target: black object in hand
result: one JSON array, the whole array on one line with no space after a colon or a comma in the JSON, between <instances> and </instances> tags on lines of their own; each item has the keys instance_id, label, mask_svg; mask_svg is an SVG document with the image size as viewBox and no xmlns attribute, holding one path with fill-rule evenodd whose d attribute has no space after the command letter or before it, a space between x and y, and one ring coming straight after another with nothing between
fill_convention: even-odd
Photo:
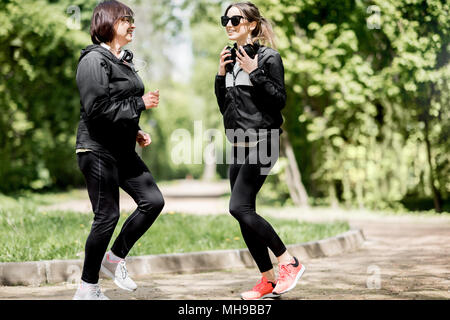
<instances>
[{"instance_id":1,"label":"black object in hand","mask_svg":"<svg viewBox=\"0 0 450 320\"><path fill-rule=\"evenodd\" d=\"M235 43L233 47L229 47L225 48L231 52L231 56L225 58L224 61L230 60L234 61L233 62L226 65L225 67L227 72L228 72L232 73L236 60L236 56L237 44ZM253 44L246 44L243 48L247 54L251 59L255 59L254 58L257 53L259 48L259 44L256 42ZM239 49L239 52L242 56L242 53Z\"/></svg>"}]
</instances>

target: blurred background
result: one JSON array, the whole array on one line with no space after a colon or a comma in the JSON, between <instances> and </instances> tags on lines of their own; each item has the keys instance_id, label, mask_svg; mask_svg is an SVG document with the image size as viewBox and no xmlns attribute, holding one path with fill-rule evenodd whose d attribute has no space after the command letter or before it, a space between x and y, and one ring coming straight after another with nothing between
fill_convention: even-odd
<instances>
[{"instance_id":1,"label":"blurred background","mask_svg":"<svg viewBox=\"0 0 450 320\"><path fill-rule=\"evenodd\" d=\"M450 211L450 87L449 42L450 32L449 3L444 0L384 0L374 1L352 0L254 0L263 15L272 21L277 38L277 49L283 58L288 98L284 113L281 157L258 197L270 205L319 206L374 209ZM84 181L76 162L75 141L80 105L75 76L80 50L90 44L89 27L92 12L99 0L1 0L0 5L0 167L0 193L13 196L25 192L42 193L84 188ZM161 100L158 108L143 112L139 125L153 137L151 146L142 150L137 149L159 182L186 179L214 181L227 178L227 165L219 158L216 163L173 162L173 152L178 142L172 136L177 129L184 129L192 135L191 152L204 156L211 142L221 149L225 144L224 136L209 140L202 137L207 129L224 130L214 93L214 81L221 49L229 43L219 19L230 1L208 0L122 0L135 11L137 29L133 41L127 48L133 51L137 68L148 90L160 89ZM195 143L195 122L202 124L201 138Z\"/></svg>"}]
</instances>

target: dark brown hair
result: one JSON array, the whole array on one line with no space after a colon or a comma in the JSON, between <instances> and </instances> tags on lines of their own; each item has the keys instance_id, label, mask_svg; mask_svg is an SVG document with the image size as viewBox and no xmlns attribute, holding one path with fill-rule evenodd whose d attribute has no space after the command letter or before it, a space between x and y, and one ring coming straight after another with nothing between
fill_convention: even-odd
<instances>
[{"instance_id":1,"label":"dark brown hair","mask_svg":"<svg viewBox=\"0 0 450 320\"><path fill-rule=\"evenodd\" d=\"M123 16L128 15L134 16L134 12L130 8L124 4L118 1L114 0L108 0L110 1L105 1L97 5L94 10L91 21L90 31L91 39L94 44L106 43L112 41L115 35L114 26L118 19L119 19Z\"/></svg>"},{"instance_id":2,"label":"dark brown hair","mask_svg":"<svg viewBox=\"0 0 450 320\"><path fill-rule=\"evenodd\" d=\"M254 4L250 2L237 2L239 3L230 4L226 9L224 15L227 15L228 11L233 7L238 8L242 13L245 18L250 22L256 21L257 23L256 27L251 33L251 37L252 41L260 41L262 44L270 46L275 48L275 35L270 21L263 17L261 15L258 8Z\"/></svg>"}]
</instances>

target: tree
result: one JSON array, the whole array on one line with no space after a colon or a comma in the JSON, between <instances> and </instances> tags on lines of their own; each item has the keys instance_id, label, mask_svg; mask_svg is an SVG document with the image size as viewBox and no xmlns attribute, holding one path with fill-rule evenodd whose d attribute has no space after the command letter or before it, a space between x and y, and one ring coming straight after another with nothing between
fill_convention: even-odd
<instances>
[{"instance_id":1,"label":"tree","mask_svg":"<svg viewBox=\"0 0 450 320\"><path fill-rule=\"evenodd\" d=\"M260 0L256 2L275 24L277 33L280 37L279 50L284 58L288 90L288 105L285 111L286 123L307 187L314 196L324 196L351 204L382 208L396 203L409 194L434 195L435 209L439 211L439 197L450 192L448 183L442 176L448 176L448 107L448 26L448 3L441 1L324 1L308 0L300 2L292 0L276 2Z\"/></svg>"},{"instance_id":2,"label":"tree","mask_svg":"<svg viewBox=\"0 0 450 320\"><path fill-rule=\"evenodd\" d=\"M74 148L74 133L79 114L79 103L74 75L80 50L88 40L87 35L81 31L68 28L65 7L60 4L50 4L45 1L17 1L13 0L3 4L0 8L0 18L3 24L0 39L2 46L0 53L0 66L2 81L0 88L0 163L0 191L7 192L29 187L37 189L48 186L56 186L63 187L80 181L80 176L73 174L76 164Z\"/></svg>"}]
</instances>

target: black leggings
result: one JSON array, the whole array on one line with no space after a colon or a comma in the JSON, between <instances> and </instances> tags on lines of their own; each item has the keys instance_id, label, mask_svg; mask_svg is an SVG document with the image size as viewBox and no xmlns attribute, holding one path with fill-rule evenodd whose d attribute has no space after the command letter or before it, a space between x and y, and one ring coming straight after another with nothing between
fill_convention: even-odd
<instances>
[{"instance_id":1,"label":"black leggings","mask_svg":"<svg viewBox=\"0 0 450 320\"><path fill-rule=\"evenodd\" d=\"M84 175L94 214L94 220L85 247L85 258L81 280L90 283L97 283L102 259L112 236L120 216L119 203L119 186L133 198L137 205L137 209L132 213L124 223L120 233L111 248L112 252L119 257L125 258L136 241L146 232L156 219L164 207L164 199L151 173L145 164L135 152L120 158L105 154L92 151L77 154L78 165Z\"/></svg>"},{"instance_id":2,"label":"black leggings","mask_svg":"<svg viewBox=\"0 0 450 320\"><path fill-rule=\"evenodd\" d=\"M233 147L233 162L229 168L229 173L231 188L231 195L229 209L230 213L238 220L243 238L251 254L257 265L260 272L265 272L273 269L268 250L269 247L276 257L278 257L283 254L287 249L271 225L263 218L256 213L255 208L256 197L266 178L267 171L273 166L276 161L278 154L273 159L271 163L266 164L262 163L257 147ZM238 156L240 154L245 154L245 160ZM257 159L257 161L252 161L252 159Z\"/></svg>"}]
</instances>

